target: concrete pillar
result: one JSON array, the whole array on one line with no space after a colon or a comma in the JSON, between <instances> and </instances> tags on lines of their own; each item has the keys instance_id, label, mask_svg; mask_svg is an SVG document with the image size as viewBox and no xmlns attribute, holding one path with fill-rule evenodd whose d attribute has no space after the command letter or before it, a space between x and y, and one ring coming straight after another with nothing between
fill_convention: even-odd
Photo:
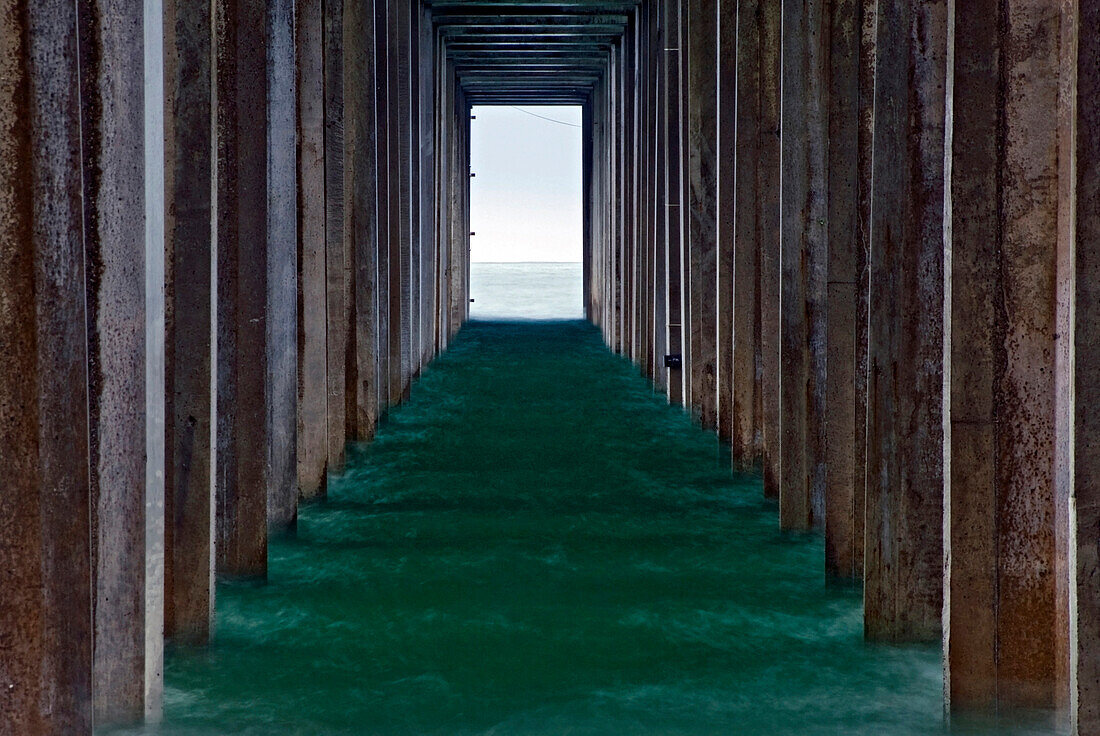
<instances>
[{"instance_id":1,"label":"concrete pillar","mask_svg":"<svg viewBox=\"0 0 1100 736\"><path fill-rule=\"evenodd\" d=\"M863 155L868 157L872 130L861 121L861 113L873 105L873 56L864 55L863 48L874 43L866 16L873 15L874 3L863 0L839 0L830 6L828 106L828 209L827 364L825 462L825 570L829 577L853 580L862 578L865 432L866 310L867 287L866 226L868 210L862 207L871 179L861 177Z\"/></svg>"},{"instance_id":2,"label":"concrete pillar","mask_svg":"<svg viewBox=\"0 0 1100 736\"><path fill-rule=\"evenodd\" d=\"M146 434L145 522L144 715L147 724L161 721L163 705L163 680L165 584L165 491L166 465L165 428L166 424L165 265L166 178L165 133L165 16L163 0L144 0L143 34L144 86L144 117L145 303L146 338L145 342Z\"/></svg>"},{"instance_id":3,"label":"concrete pillar","mask_svg":"<svg viewBox=\"0 0 1100 736\"><path fill-rule=\"evenodd\" d=\"M741 189L737 185L737 97L740 87L737 38L738 0L719 0L717 4L716 51L717 87L715 173L717 321L717 432L722 440L730 442L734 462L739 464L744 453L741 438L733 440L734 392L748 388L750 398L753 392L754 361L750 359L749 387L743 385L744 366L733 365L735 329L735 319L739 320L737 333L742 340L749 339L750 349L755 340L755 302L750 299L747 310L739 310L736 302L735 257L738 240L736 236L736 193ZM752 255L752 280L745 285L755 294L755 251ZM751 83L750 71L746 68L744 81ZM749 319L749 335L744 330L746 315ZM749 295L742 289L739 295L744 298ZM751 192L755 188L750 184L744 187ZM752 418L749 414L750 433Z\"/></svg>"},{"instance_id":4,"label":"concrete pillar","mask_svg":"<svg viewBox=\"0 0 1100 736\"><path fill-rule=\"evenodd\" d=\"M949 462L945 551L947 598L944 615L946 691L953 708L990 705L1050 707L1056 704L1059 660L1069 658L1060 628L1068 601L1059 599L1057 571L1066 567L1058 560L1055 477L1056 376L1052 363L1056 350L1056 274L1059 219L1059 119L1049 113L1058 106L1061 27L1058 8L1039 2L957 4L955 8L953 98L951 224L949 247L949 319L950 431L945 456ZM988 20L999 12L1003 25L994 32Z\"/></svg>"},{"instance_id":5,"label":"concrete pillar","mask_svg":"<svg viewBox=\"0 0 1100 736\"><path fill-rule=\"evenodd\" d=\"M81 115L77 12L75 3L2 1L0 13L6 20L0 31L0 121L5 135L0 136L0 451L7 476L0 500L0 629L0 730L14 734L91 734L92 717L92 660L88 393L88 352L85 316L85 274L82 236Z\"/></svg>"},{"instance_id":6,"label":"concrete pillar","mask_svg":"<svg viewBox=\"0 0 1100 736\"><path fill-rule=\"evenodd\" d=\"M371 0L347 0L345 7L344 50L346 130L345 167L345 233L350 242L354 273L355 384L349 394L352 404L348 406L354 417L355 439L363 441L372 438L378 419L377 359L378 249L376 138L375 12Z\"/></svg>"},{"instance_id":7,"label":"concrete pillar","mask_svg":"<svg viewBox=\"0 0 1100 736\"><path fill-rule=\"evenodd\" d=\"M653 378L656 389L668 395L670 369L666 367L665 356L669 353L668 268L668 247L667 236L670 211L667 189L667 134L668 87L667 60L668 30L665 24L665 8L653 2L651 12L655 29L653 70L654 78L654 105L649 114L652 119L654 132L653 161L654 220L653 225L653 274L652 279L653 299Z\"/></svg>"},{"instance_id":8,"label":"concrete pillar","mask_svg":"<svg viewBox=\"0 0 1100 736\"><path fill-rule=\"evenodd\" d=\"M419 54L419 115L420 137L419 160L420 164L419 225L421 247L420 288L420 302L418 310L420 321L420 364L425 367L435 355L436 318L435 313L438 260L438 246L435 199L436 195L436 146L434 124L436 110L435 106L436 34L433 28L431 10L418 4Z\"/></svg>"},{"instance_id":9,"label":"concrete pillar","mask_svg":"<svg viewBox=\"0 0 1100 736\"><path fill-rule=\"evenodd\" d=\"M1061 114L1063 133L1060 159L1062 188L1061 235L1058 240L1058 334L1072 338L1059 340L1057 356L1057 483L1059 508L1068 510L1066 544L1069 548L1066 573L1070 599L1075 605L1069 610L1069 710L1074 733L1083 736L1100 735L1100 588L1095 584L1100 573L1100 419L1095 408L1100 395L1100 146L1100 3L1095 0L1063 3L1062 70L1063 92Z\"/></svg>"},{"instance_id":10,"label":"concrete pillar","mask_svg":"<svg viewBox=\"0 0 1100 736\"><path fill-rule=\"evenodd\" d=\"M420 2L408 3L408 22L405 63L408 77L408 124L410 147L406 165L409 171L409 266L408 277L409 303L409 351L408 382L416 379L421 371L421 265L422 257L421 234L421 171L420 68L422 63L420 44Z\"/></svg>"},{"instance_id":11,"label":"concrete pillar","mask_svg":"<svg viewBox=\"0 0 1100 736\"><path fill-rule=\"evenodd\" d=\"M347 436L347 370L349 350L350 307L349 260L348 247L345 240L344 145L344 0L323 0L324 41L325 131L324 145L326 274L328 460L329 472L342 472L345 462L345 447Z\"/></svg>"},{"instance_id":12,"label":"concrete pillar","mask_svg":"<svg viewBox=\"0 0 1100 736\"><path fill-rule=\"evenodd\" d=\"M389 258L390 228L389 217L390 186L389 121L388 91L389 87L388 58L388 3L383 0L375 0L375 56L376 82L375 92L376 152L376 210L378 239L377 256L377 395L378 411L380 416L389 404L390 384L390 357Z\"/></svg>"},{"instance_id":13,"label":"concrete pillar","mask_svg":"<svg viewBox=\"0 0 1100 736\"><path fill-rule=\"evenodd\" d=\"M402 100L400 78L403 57L400 29L400 18L404 3L399 0L385 0L387 7L387 103L388 166L389 178L386 201L388 230L387 240L388 298L388 341L389 367L387 407L400 403L403 390L404 367L407 363L407 349L403 355L402 346L408 335L403 334L402 273L402 232L406 230L401 208L402 193L401 180L402 162L408 160L401 155L408 147L407 142L402 149L401 138L406 129L402 123Z\"/></svg>"},{"instance_id":14,"label":"concrete pillar","mask_svg":"<svg viewBox=\"0 0 1100 736\"><path fill-rule=\"evenodd\" d=\"M780 374L780 526L787 529L806 529L824 524L825 369L826 345L829 195L828 144L828 63L829 19L820 0L783 0L782 48L783 60L781 153L782 177L781 205Z\"/></svg>"},{"instance_id":15,"label":"concrete pillar","mask_svg":"<svg viewBox=\"0 0 1100 736\"><path fill-rule=\"evenodd\" d=\"M296 25L298 66L298 278L299 282L298 329L298 484L301 497L307 500L325 496L326 491L328 448L327 381L326 253L325 248L325 132L324 21L322 0L298 0Z\"/></svg>"},{"instance_id":16,"label":"concrete pillar","mask_svg":"<svg viewBox=\"0 0 1100 736\"><path fill-rule=\"evenodd\" d=\"M948 15L946 1L893 0L878 3L877 47L891 52L877 56L876 73L870 281L867 485L865 544L865 634L872 640L933 640L939 637L942 602L943 496L942 396L943 307L944 115Z\"/></svg>"},{"instance_id":17,"label":"concrete pillar","mask_svg":"<svg viewBox=\"0 0 1100 736\"><path fill-rule=\"evenodd\" d=\"M93 662L94 719L97 725L139 723L145 715L146 623L146 445L147 331L144 122L144 31L141 5L105 0L80 4L81 77L85 82L81 103L84 160L84 258L87 265L88 393L92 532L94 653ZM159 265L163 256L163 240L155 245ZM154 609L149 622L155 623L163 614ZM163 495L159 480L152 492ZM163 208L162 191L156 197ZM163 472L163 450L159 454Z\"/></svg>"},{"instance_id":18,"label":"concrete pillar","mask_svg":"<svg viewBox=\"0 0 1100 736\"><path fill-rule=\"evenodd\" d=\"M215 317L212 307L216 292L216 250L212 235L212 175L214 151L211 77L213 61L212 5L208 2L165 0L165 205L166 337L165 634L181 642L201 644L209 639L214 606L214 541L213 534L216 407L214 403Z\"/></svg>"},{"instance_id":19,"label":"concrete pillar","mask_svg":"<svg viewBox=\"0 0 1100 736\"><path fill-rule=\"evenodd\" d=\"M760 136L756 139L757 151L756 186L759 194L755 238L759 244L760 376L760 398L761 434L764 496L779 498L780 456L780 305L780 117L782 0L759 0L756 22L739 27L739 48L755 33L759 41L759 106Z\"/></svg>"},{"instance_id":20,"label":"concrete pillar","mask_svg":"<svg viewBox=\"0 0 1100 736\"><path fill-rule=\"evenodd\" d=\"M717 0L688 0L686 8L685 37L687 72L686 108L688 209L687 213L688 253L690 276L690 337L691 405L705 428L717 427L717 250L716 218L717 162Z\"/></svg>"},{"instance_id":21,"label":"concrete pillar","mask_svg":"<svg viewBox=\"0 0 1100 736\"><path fill-rule=\"evenodd\" d=\"M266 44L266 3L262 0L220 0L217 19L217 113L218 157L217 262L218 270L217 401L217 573L228 576L265 577L267 564L268 450L273 439L267 411L271 355L266 350L269 318L267 298L269 277L268 226L268 82Z\"/></svg>"},{"instance_id":22,"label":"concrete pillar","mask_svg":"<svg viewBox=\"0 0 1100 736\"><path fill-rule=\"evenodd\" d=\"M396 98L391 96L390 103L397 117L396 123L398 164L397 173L398 251L398 288L391 279L391 289L398 300L400 369L397 378L395 404L406 398L415 369L412 362L413 324L413 298L412 291L413 245L412 170L413 165L412 84L411 2L401 0L393 10L395 16L391 50L396 56L391 56L391 74L396 75L396 83L392 89L396 92Z\"/></svg>"},{"instance_id":23,"label":"concrete pillar","mask_svg":"<svg viewBox=\"0 0 1100 736\"><path fill-rule=\"evenodd\" d=\"M669 399L673 403L684 403L686 394L683 364L690 356L685 355L684 345L682 275L683 216L681 210L682 195L681 126L681 66L682 24L680 18L680 0L671 0L664 4L663 26L665 30L663 78L666 94L662 111L665 131L665 185L666 207L665 234L667 291L666 296L667 331L666 348L670 356L680 356L680 364L667 367L667 383Z\"/></svg>"}]
</instances>

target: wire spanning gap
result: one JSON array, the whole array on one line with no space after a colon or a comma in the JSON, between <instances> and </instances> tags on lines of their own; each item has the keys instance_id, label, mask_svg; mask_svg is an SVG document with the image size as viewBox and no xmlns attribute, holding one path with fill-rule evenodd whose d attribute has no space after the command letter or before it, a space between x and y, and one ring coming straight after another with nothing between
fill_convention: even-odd
<instances>
[{"instance_id":1,"label":"wire spanning gap","mask_svg":"<svg viewBox=\"0 0 1100 736\"><path fill-rule=\"evenodd\" d=\"M513 109L543 120L580 129L583 126L576 124L543 116L526 110L517 106L508 106Z\"/></svg>"}]
</instances>

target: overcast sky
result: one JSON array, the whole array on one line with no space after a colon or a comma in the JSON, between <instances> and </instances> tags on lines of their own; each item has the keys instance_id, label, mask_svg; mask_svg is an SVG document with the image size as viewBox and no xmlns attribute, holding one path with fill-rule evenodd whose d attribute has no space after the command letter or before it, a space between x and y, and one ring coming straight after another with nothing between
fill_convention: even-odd
<instances>
[{"instance_id":1,"label":"overcast sky","mask_svg":"<svg viewBox=\"0 0 1100 736\"><path fill-rule=\"evenodd\" d=\"M512 106L473 107L475 119L471 121L471 171L477 174L471 181L471 230L476 233L471 239L471 260L481 262L580 261L582 253L582 174L581 107Z\"/></svg>"}]
</instances>

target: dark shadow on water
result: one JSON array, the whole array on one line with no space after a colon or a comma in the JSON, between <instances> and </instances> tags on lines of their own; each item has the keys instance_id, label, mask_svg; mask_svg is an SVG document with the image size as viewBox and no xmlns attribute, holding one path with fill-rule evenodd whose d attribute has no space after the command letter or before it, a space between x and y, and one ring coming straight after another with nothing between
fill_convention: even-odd
<instances>
[{"instance_id":1,"label":"dark shadow on water","mask_svg":"<svg viewBox=\"0 0 1100 736\"><path fill-rule=\"evenodd\" d=\"M470 322L447 353L425 370L408 403L391 411L372 444L350 447L347 471L329 482L329 501L302 507L296 536L272 540L268 585L219 585L216 642L209 650L174 650L167 663L166 723L149 734L220 734L867 734L897 736L944 733L939 647L864 645L859 590L825 583L820 536L779 532L774 503L763 499L758 476L729 473L727 453L716 451L713 435L693 427L685 413L666 404L628 362L606 351L595 328L581 321ZM969 723L956 733L1038 734L1051 732L989 721Z\"/></svg>"}]
</instances>

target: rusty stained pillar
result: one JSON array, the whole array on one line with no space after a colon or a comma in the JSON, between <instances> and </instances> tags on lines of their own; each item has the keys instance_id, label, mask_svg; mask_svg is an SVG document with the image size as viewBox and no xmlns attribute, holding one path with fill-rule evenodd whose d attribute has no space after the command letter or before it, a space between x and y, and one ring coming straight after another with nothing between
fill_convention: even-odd
<instances>
[{"instance_id":1,"label":"rusty stained pillar","mask_svg":"<svg viewBox=\"0 0 1100 736\"><path fill-rule=\"evenodd\" d=\"M862 563L865 469L867 248L870 176L862 174L870 163L871 123L873 113L874 37L874 0L838 0L831 7L828 80L829 181L828 186L827 386L825 400L826 433L825 452L825 571L830 578L858 581L864 572Z\"/></svg>"},{"instance_id":2,"label":"rusty stained pillar","mask_svg":"<svg viewBox=\"0 0 1100 736\"><path fill-rule=\"evenodd\" d=\"M214 606L214 540L213 536L216 406L212 399L214 385L215 315L211 307L217 288L215 244L212 237L212 173L214 161L212 72L213 68L212 4L205 0L197 2L165 1L165 171L166 427L164 603L166 637L196 645L209 640Z\"/></svg>"},{"instance_id":3,"label":"rusty stained pillar","mask_svg":"<svg viewBox=\"0 0 1100 736\"><path fill-rule=\"evenodd\" d=\"M931 641L940 637L942 600L943 500L943 248L945 101L948 13L946 1L895 0L878 3L877 48L891 50L876 61L869 323L868 427L864 597L866 635L870 640Z\"/></svg>"},{"instance_id":4,"label":"rusty stained pillar","mask_svg":"<svg viewBox=\"0 0 1100 736\"><path fill-rule=\"evenodd\" d=\"M1073 103L1062 107L1063 130L1070 129L1074 135L1063 135L1062 163L1074 162L1062 168L1063 203L1075 200L1075 207L1063 216L1059 250L1058 333L1073 338L1058 341L1058 473L1059 501L1072 494L1068 524L1069 560L1076 563L1066 572L1077 607L1070 612L1070 662L1074 665L1069 674L1069 706L1074 732L1080 736L1100 735L1100 588L1096 583L1100 570L1100 416L1095 409L1100 398L1100 67L1100 1L1081 0L1063 4L1064 12L1077 11L1076 25L1067 22L1063 27L1063 81L1074 80L1077 90L1068 85L1062 100Z\"/></svg>"},{"instance_id":5,"label":"rusty stained pillar","mask_svg":"<svg viewBox=\"0 0 1100 736\"><path fill-rule=\"evenodd\" d=\"M411 387L411 383L419 374L421 367L420 307L421 301L421 233L420 192L421 182L420 114L420 0L406 3L407 24L404 61L407 77L407 102L409 149L402 166L409 172L408 195L409 251L409 265L407 273L408 293L408 346L409 360L406 378L406 396Z\"/></svg>"},{"instance_id":6,"label":"rusty stained pillar","mask_svg":"<svg viewBox=\"0 0 1100 736\"><path fill-rule=\"evenodd\" d=\"M347 409L353 438L362 442L373 437L378 417L377 359L378 347L378 263L377 172L375 32L375 9L371 0L345 0L343 28L345 88L345 186L344 227L354 271L353 286L354 371L347 372L355 379L349 387Z\"/></svg>"},{"instance_id":7,"label":"rusty stained pillar","mask_svg":"<svg viewBox=\"0 0 1100 736\"><path fill-rule=\"evenodd\" d=\"M1059 691L1060 670L1068 660L1066 625L1069 604L1056 577L1066 566L1057 542L1061 538L1055 478L1057 405L1055 361L1058 340L1056 278L1059 229L1059 118L1049 113L1059 105L1062 30L1058 8L1035 2L979 2L955 5L953 99L951 220L946 324L951 334L946 359L951 379L946 524L945 689L953 709L991 705L1049 707L1066 699ZM991 29L988 19L999 15L1002 23Z\"/></svg>"},{"instance_id":8,"label":"rusty stained pillar","mask_svg":"<svg viewBox=\"0 0 1100 736\"><path fill-rule=\"evenodd\" d=\"M296 48L298 63L298 279L299 283L298 326L298 456L297 465L299 493L304 500L322 497L326 494L328 450L326 263L325 238L325 140L324 17L322 0L297 0Z\"/></svg>"},{"instance_id":9,"label":"rusty stained pillar","mask_svg":"<svg viewBox=\"0 0 1100 736\"><path fill-rule=\"evenodd\" d=\"M82 91L84 243L88 342L88 389L92 547L93 686L95 723L102 726L142 722L146 712L146 669L160 670L160 647L147 651L147 629L152 626L156 637L161 637L163 612L155 599L147 600L146 556L162 554L163 526L154 520L154 537L147 539L147 502L152 502L151 514L163 514L163 322L148 323L147 307L163 320L163 235L150 243L146 240L145 134L146 121L143 12L140 5L101 0L79 4ZM160 189L149 192L157 226L163 218L163 173L158 178ZM159 377L149 415L146 406L149 374ZM159 711L159 682L149 695L152 715ZM159 412L160 431L150 435L146 430ZM150 95L162 116L163 97ZM160 70L150 70L154 81L163 79ZM147 340L161 349L151 353Z\"/></svg>"},{"instance_id":10,"label":"rusty stained pillar","mask_svg":"<svg viewBox=\"0 0 1100 736\"><path fill-rule=\"evenodd\" d=\"M686 111L686 144L687 226L686 271L689 275L690 353L688 359L690 374L690 408L705 428L717 427L717 278L716 247L717 133L717 0L686 0L685 35L681 42L681 56L687 67L684 107Z\"/></svg>"},{"instance_id":11,"label":"rusty stained pillar","mask_svg":"<svg viewBox=\"0 0 1100 736\"><path fill-rule=\"evenodd\" d=\"M828 83L829 20L823 3L813 0L783 0L782 47L783 60L781 153L782 177L781 205L780 370L780 456L779 513L781 528L802 530L824 525L826 348L829 190Z\"/></svg>"},{"instance_id":12,"label":"rusty stained pillar","mask_svg":"<svg viewBox=\"0 0 1100 736\"><path fill-rule=\"evenodd\" d=\"M5 654L0 659L0 729L13 734L91 734L92 719L92 632L88 407L88 351L85 315L85 262L82 239L81 114L77 13L75 3L3 1L0 6L5 22L0 30L0 117L0 286L0 451L8 476L0 501L0 626Z\"/></svg>"}]
</instances>

